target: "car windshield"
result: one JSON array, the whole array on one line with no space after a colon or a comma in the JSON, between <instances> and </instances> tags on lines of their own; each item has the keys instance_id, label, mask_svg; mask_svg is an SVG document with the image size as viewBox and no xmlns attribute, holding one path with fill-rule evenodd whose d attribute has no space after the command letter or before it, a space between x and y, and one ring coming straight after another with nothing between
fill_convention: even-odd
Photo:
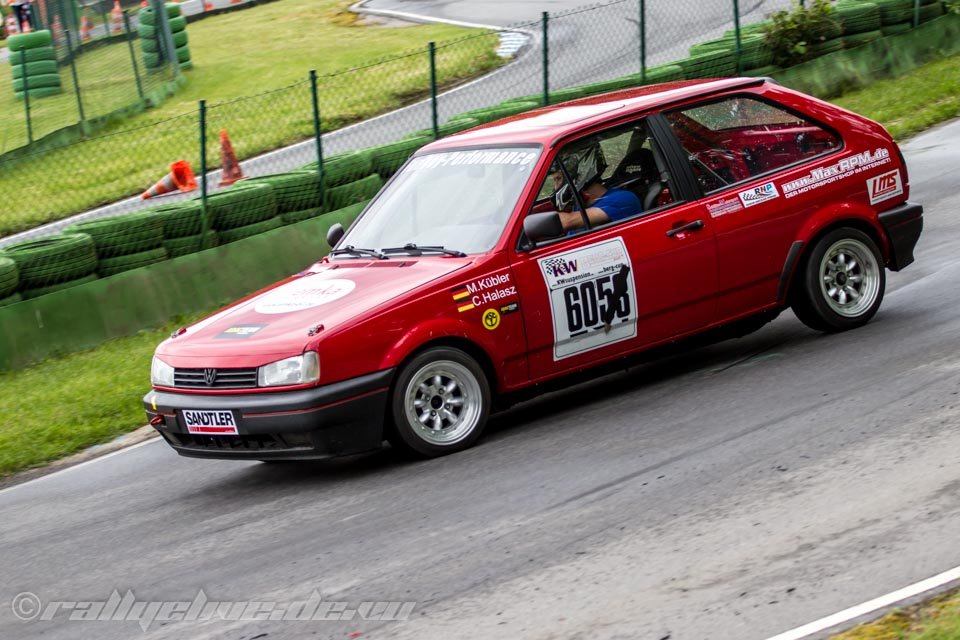
<instances>
[{"instance_id":1,"label":"car windshield","mask_svg":"<svg viewBox=\"0 0 960 640\"><path fill-rule=\"evenodd\" d=\"M338 246L380 250L415 245L419 247L440 247L468 254L483 253L493 248L501 234L535 166L540 153L540 147L512 147L508 148L489 148L433 153L413 158L390 183L349 231Z\"/></svg>"}]
</instances>

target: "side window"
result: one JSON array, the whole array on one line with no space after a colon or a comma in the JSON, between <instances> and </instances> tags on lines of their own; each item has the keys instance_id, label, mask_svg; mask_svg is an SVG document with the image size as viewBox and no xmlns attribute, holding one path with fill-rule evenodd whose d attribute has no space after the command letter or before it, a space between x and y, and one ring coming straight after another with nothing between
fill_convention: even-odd
<instances>
[{"instance_id":1,"label":"side window","mask_svg":"<svg viewBox=\"0 0 960 640\"><path fill-rule=\"evenodd\" d=\"M647 128L645 121L642 120L597 133L571 142L560 149L540 189L532 213L559 212L566 232L575 233L594 227L631 218L651 210L674 203L674 199L664 158ZM586 215L580 208L581 201L586 208Z\"/></svg>"},{"instance_id":2,"label":"side window","mask_svg":"<svg viewBox=\"0 0 960 640\"><path fill-rule=\"evenodd\" d=\"M824 154L840 147L840 141L836 135L817 124L791 112L752 97L738 96L671 112L664 114L679 142L688 155L695 174L704 192L709 193L783 167Z\"/></svg>"}]
</instances>

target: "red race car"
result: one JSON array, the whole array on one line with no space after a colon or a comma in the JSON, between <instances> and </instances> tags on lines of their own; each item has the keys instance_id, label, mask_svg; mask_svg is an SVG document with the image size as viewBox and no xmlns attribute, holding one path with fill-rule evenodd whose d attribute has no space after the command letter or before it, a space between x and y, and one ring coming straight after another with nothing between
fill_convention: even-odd
<instances>
[{"instance_id":1,"label":"red race car","mask_svg":"<svg viewBox=\"0 0 960 640\"><path fill-rule=\"evenodd\" d=\"M878 123L760 78L680 82L608 94L536 110L431 143L410 159L346 232L335 225L328 237L332 254L302 272L175 334L156 349L145 407L152 425L183 456L259 460L321 458L378 449L384 441L421 456L439 456L475 444L492 410L517 397L571 380L570 374L623 361L653 347L705 332L731 328L735 335L759 327L789 305L810 328L831 332L860 327L877 312L885 290L885 270L909 266L922 228L922 206L910 202L906 163L894 141Z\"/></svg>"}]
</instances>

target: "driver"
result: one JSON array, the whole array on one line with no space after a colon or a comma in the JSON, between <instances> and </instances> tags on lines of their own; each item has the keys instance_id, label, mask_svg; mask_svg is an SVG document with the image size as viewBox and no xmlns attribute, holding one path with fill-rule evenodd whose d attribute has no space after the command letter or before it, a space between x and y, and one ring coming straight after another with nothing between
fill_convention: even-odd
<instances>
[{"instance_id":1,"label":"driver","mask_svg":"<svg viewBox=\"0 0 960 640\"><path fill-rule=\"evenodd\" d=\"M612 221L618 221L639 214L642 210L642 204L638 196L631 191L618 188L607 188L600 179L607 166L598 141L588 146L567 156L563 161L581 196L591 226L601 225ZM562 174L558 172L555 176L555 184L562 184L554 196L564 230L571 231L584 228L584 219L569 184L563 180Z\"/></svg>"}]
</instances>

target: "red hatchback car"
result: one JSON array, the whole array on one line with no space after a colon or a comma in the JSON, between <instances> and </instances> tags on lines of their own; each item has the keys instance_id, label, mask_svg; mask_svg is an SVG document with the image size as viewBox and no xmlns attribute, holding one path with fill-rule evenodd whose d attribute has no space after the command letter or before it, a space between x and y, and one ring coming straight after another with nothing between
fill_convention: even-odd
<instances>
[{"instance_id":1,"label":"red hatchback car","mask_svg":"<svg viewBox=\"0 0 960 640\"><path fill-rule=\"evenodd\" d=\"M910 264L922 227L922 206L910 203L907 169L897 145L880 124L760 78L680 82L613 93L540 109L445 138L423 148L394 176L348 231L330 230L331 254L306 270L177 333L157 348L152 368L152 389L143 400L151 423L182 456L260 460L321 458L378 449L384 441L426 457L462 450L478 441L493 407L577 372L622 360L659 345L723 327L739 334L759 327L790 305L802 322L820 331L841 331L864 325L877 312L885 290L885 267L896 271Z\"/></svg>"}]
</instances>

